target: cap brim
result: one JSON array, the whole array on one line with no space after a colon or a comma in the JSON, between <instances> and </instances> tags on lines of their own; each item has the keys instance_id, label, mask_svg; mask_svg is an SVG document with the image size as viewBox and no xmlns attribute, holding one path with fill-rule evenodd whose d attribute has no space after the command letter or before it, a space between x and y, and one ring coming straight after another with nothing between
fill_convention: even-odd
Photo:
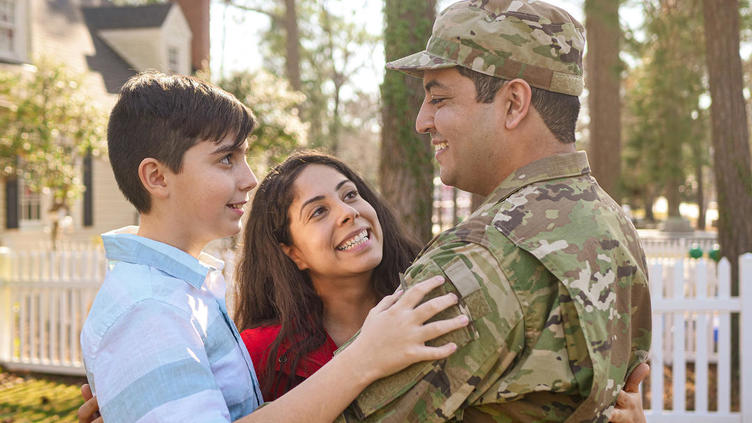
<instances>
[{"instance_id":1,"label":"cap brim","mask_svg":"<svg viewBox=\"0 0 752 423\"><path fill-rule=\"evenodd\" d=\"M424 70L441 69L449 68L457 66L456 62L431 54L426 51L422 51L394 61L389 62L385 65L387 69L400 71L412 76L418 77L422 77Z\"/></svg>"}]
</instances>

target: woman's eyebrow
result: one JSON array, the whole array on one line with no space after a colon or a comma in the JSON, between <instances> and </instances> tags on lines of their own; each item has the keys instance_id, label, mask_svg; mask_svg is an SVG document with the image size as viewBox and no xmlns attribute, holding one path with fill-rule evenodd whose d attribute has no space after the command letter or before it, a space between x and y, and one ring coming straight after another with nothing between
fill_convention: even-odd
<instances>
[{"instance_id":1,"label":"woman's eyebrow","mask_svg":"<svg viewBox=\"0 0 752 423\"><path fill-rule=\"evenodd\" d=\"M352 181L348 179L344 179L336 185L335 190L339 190L343 185L349 182L353 182Z\"/></svg>"}]
</instances>

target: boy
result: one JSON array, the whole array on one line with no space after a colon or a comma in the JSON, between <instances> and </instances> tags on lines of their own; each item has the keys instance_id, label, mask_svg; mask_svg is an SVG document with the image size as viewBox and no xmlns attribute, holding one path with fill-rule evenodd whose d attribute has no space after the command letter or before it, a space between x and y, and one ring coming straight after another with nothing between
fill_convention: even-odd
<instances>
[{"instance_id":1,"label":"boy","mask_svg":"<svg viewBox=\"0 0 752 423\"><path fill-rule=\"evenodd\" d=\"M255 124L252 112L232 96L195 78L146 73L127 81L111 114L108 129L109 157L119 188L140 213L140 226L121 229L102 236L110 267L81 333L82 351L90 385L98 397L102 413L107 421L165 420L186 421L234 420L253 411L262 401L252 363L225 308L225 284L221 274L222 263L200 252L209 241L238 233L248 192L258 183L245 159L246 139Z\"/></svg>"}]
</instances>

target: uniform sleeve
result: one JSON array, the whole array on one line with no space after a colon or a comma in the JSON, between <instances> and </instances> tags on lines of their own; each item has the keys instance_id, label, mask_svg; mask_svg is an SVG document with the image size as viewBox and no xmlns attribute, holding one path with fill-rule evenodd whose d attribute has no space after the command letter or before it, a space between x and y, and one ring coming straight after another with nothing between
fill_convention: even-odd
<instances>
[{"instance_id":1,"label":"uniform sleeve","mask_svg":"<svg viewBox=\"0 0 752 423\"><path fill-rule=\"evenodd\" d=\"M124 422L181 422L190 421L213 422L230 422L230 416L228 408L214 378L205 349L202 336L185 313L170 305L151 300L146 300L136 305L126 313L107 331L92 362L87 365L104 420L109 423Z\"/></svg>"},{"instance_id":2,"label":"uniform sleeve","mask_svg":"<svg viewBox=\"0 0 752 423\"><path fill-rule=\"evenodd\" d=\"M435 247L424 255L407 271L405 283L409 286L436 275L444 276L445 284L430 294L428 299L449 292L455 292L461 300L459 304L439 314L435 319L444 319L463 313L469 316L471 322L469 326L441 337L430 343L437 346L451 341L458 345L458 350L447 359L431 362L417 363L394 375L377 381L360 394L339 421L400 422L441 422L456 418L461 419L462 409L478 397L507 370L524 345L524 330L521 307L497 261L490 252L480 245L464 242Z\"/></svg>"}]
</instances>

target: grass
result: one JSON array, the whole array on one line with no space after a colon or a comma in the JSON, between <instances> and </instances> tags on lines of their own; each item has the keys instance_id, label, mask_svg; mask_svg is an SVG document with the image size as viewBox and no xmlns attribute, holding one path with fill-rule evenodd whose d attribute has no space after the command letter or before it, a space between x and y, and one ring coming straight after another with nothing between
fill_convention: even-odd
<instances>
[{"instance_id":1,"label":"grass","mask_svg":"<svg viewBox=\"0 0 752 423\"><path fill-rule=\"evenodd\" d=\"M0 423L63 422L78 422L76 414L83 401L80 392L80 385L86 382L84 377L66 377L35 374L3 372L0 368Z\"/></svg>"}]
</instances>

